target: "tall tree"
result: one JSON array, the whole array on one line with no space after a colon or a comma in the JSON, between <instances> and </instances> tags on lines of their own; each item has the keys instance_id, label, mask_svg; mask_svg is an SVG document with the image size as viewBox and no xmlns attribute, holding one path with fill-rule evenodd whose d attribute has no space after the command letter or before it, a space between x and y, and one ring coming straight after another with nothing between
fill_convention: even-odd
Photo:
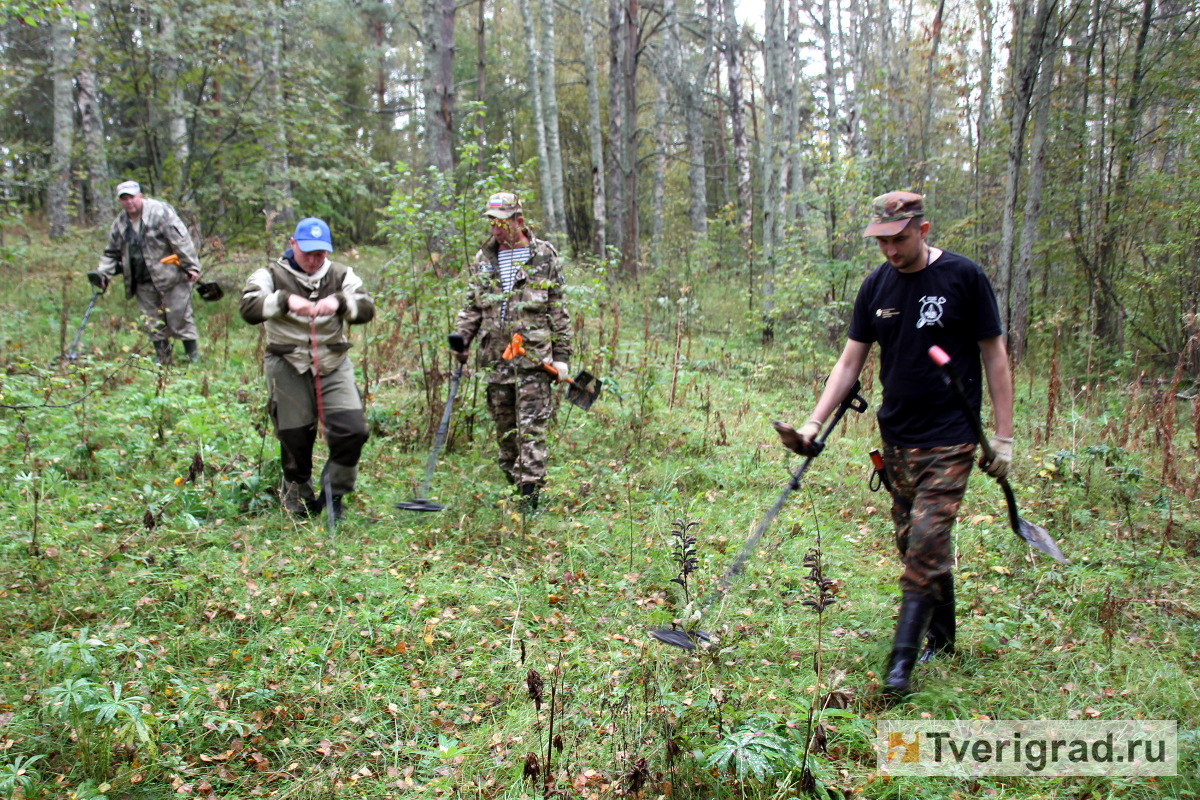
<instances>
[{"instance_id":1,"label":"tall tree","mask_svg":"<svg viewBox=\"0 0 1200 800\"><path fill-rule=\"evenodd\" d=\"M534 14L529 0L520 0L519 6L524 28L524 35L527 51L528 90L530 97L530 108L534 130L541 198L545 225L556 231L558 215L555 205L555 194L542 93L541 68L538 40L536 36Z\"/></svg>"},{"instance_id":2,"label":"tall tree","mask_svg":"<svg viewBox=\"0 0 1200 800\"><path fill-rule=\"evenodd\" d=\"M453 150L453 116L456 95L453 68L455 45L454 32L456 7L455 0L421 0L424 20L425 82L424 91L426 159L428 164L449 181L453 180L454 163Z\"/></svg>"},{"instance_id":3,"label":"tall tree","mask_svg":"<svg viewBox=\"0 0 1200 800\"><path fill-rule=\"evenodd\" d=\"M109 219L111 208L111 190L103 118L100 108L99 84L96 77L94 44L98 27L92 19L85 18L81 12L86 12L84 0L75 0L75 11L80 17L79 25L81 30L87 28L89 35L80 39L77 49L78 67L75 78L77 89L77 106L84 146L88 176L89 198L88 219L92 225L102 225Z\"/></svg>"},{"instance_id":4,"label":"tall tree","mask_svg":"<svg viewBox=\"0 0 1200 800\"><path fill-rule=\"evenodd\" d=\"M549 162L554 213L553 228L560 232L565 230L565 197L562 152L560 134L557 84L555 64L556 58L555 23L555 0L540 0L542 34L541 55L541 77L547 151Z\"/></svg>"},{"instance_id":5,"label":"tall tree","mask_svg":"<svg viewBox=\"0 0 1200 800\"><path fill-rule=\"evenodd\" d=\"M609 234L610 241L620 247L622 272L630 277L637 274L639 259L638 176L637 73L640 52L639 29L640 12L638 0L610 0L609 10L610 58L609 85L610 168L609 193L609 210L613 224Z\"/></svg>"},{"instance_id":6,"label":"tall tree","mask_svg":"<svg viewBox=\"0 0 1200 800\"><path fill-rule=\"evenodd\" d=\"M168 94L166 110L168 140L173 163L168 177L179 197L189 197L188 170L190 151L187 124L187 109L184 93L183 69L180 54L184 49L179 35L176 17L181 10L176 2L170 2L163 5L158 20L161 47L162 75Z\"/></svg>"},{"instance_id":7,"label":"tall tree","mask_svg":"<svg viewBox=\"0 0 1200 800\"><path fill-rule=\"evenodd\" d=\"M69 219L67 206L71 182L71 152L73 136L72 67L73 62L72 35L70 22L60 18L51 23L51 52L53 99L52 103L53 129L50 163L50 181L47 202L47 211L50 238L57 239L65 237L68 231Z\"/></svg>"},{"instance_id":8,"label":"tall tree","mask_svg":"<svg viewBox=\"0 0 1200 800\"><path fill-rule=\"evenodd\" d=\"M281 73L281 58L285 28L281 8L274 3L268 3L265 8L262 47L263 80L265 92L263 96L268 122L268 131L264 141L266 184L266 193L264 209L268 239L272 229L287 229L294 220L293 203L289 166L286 113L282 100L284 94Z\"/></svg>"},{"instance_id":9,"label":"tall tree","mask_svg":"<svg viewBox=\"0 0 1200 800\"><path fill-rule=\"evenodd\" d=\"M593 251L597 257L605 258L607 243L606 229L607 219L603 143L599 99L599 93L592 20L592 0L580 0L581 25L584 56L585 78L587 90L589 149L592 183Z\"/></svg>"},{"instance_id":10,"label":"tall tree","mask_svg":"<svg viewBox=\"0 0 1200 800\"><path fill-rule=\"evenodd\" d=\"M728 69L729 101L739 215L739 231L744 247L748 250L751 244L753 207L749 151L745 128L742 81L741 33L737 20L734 0L723 0L724 34L724 48Z\"/></svg>"}]
</instances>

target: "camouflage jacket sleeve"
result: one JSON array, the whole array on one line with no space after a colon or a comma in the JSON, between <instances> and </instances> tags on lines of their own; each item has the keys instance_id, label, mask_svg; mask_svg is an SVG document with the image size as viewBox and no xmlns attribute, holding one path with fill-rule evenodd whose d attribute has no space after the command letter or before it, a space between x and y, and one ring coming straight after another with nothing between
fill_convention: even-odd
<instances>
[{"instance_id":1,"label":"camouflage jacket sleeve","mask_svg":"<svg viewBox=\"0 0 1200 800\"><path fill-rule=\"evenodd\" d=\"M477 252L471 267L471 275L468 280L467 297L464 305L457 315L455 326L455 333L463 338L464 342L469 346L478 332L484 315L477 302L481 286L478 276L482 273L482 264L486 264L486 259L482 250Z\"/></svg>"},{"instance_id":2,"label":"camouflage jacket sleeve","mask_svg":"<svg viewBox=\"0 0 1200 800\"><path fill-rule=\"evenodd\" d=\"M553 360L567 362L573 353L571 319L565 305L563 288L566 283L561 261L552 246L545 244L552 256L549 268L554 281L549 292L550 301L547 313L550 325Z\"/></svg>"},{"instance_id":3,"label":"camouflage jacket sleeve","mask_svg":"<svg viewBox=\"0 0 1200 800\"><path fill-rule=\"evenodd\" d=\"M166 204L163 234L169 243L174 254L179 257L181 269L186 272L200 272L201 268L193 241L185 225L174 209L170 204Z\"/></svg>"},{"instance_id":4,"label":"camouflage jacket sleeve","mask_svg":"<svg viewBox=\"0 0 1200 800\"><path fill-rule=\"evenodd\" d=\"M339 303L339 313L347 324L364 324L371 321L375 314L375 306L372 298L363 288L363 280L348 266L340 291L336 293Z\"/></svg>"},{"instance_id":5,"label":"camouflage jacket sleeve","mask_svg":"<svg viewBox=\"0 0 1200 800\"><path fill-rule=\"evenodd\" d=\"M123 245L122 227L120 223L123 217L119 216L110 226L107 242L99 263L98 271L110 280L118 273L122 271Z\"/></svg>"}]
</instances>

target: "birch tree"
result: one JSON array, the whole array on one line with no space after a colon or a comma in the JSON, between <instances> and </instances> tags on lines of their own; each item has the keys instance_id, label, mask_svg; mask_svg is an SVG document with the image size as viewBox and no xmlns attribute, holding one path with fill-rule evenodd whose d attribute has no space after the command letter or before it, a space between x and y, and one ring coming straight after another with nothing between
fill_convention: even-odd
<instances>
[{"instance_id":1,"label":"birch tree","mask_svg":"<svg viewBox=\"0 0 1200 800\"><path fill-rule=\"evenodd\" d=\"M542 27L541 66L542 97L545 114L545 131L554 212L553 229L560 232L565 230L565 197L562 153L560 135L555 62L556 58L555 29L555 0L539 0Z\"/></svg>"},{"instance_id":2,"label":"birch tree","mask_svg":"<svg viewBox=\"0 0 1200 800\"><path fill-rule=\"evenodd\" d=\"M555 205L555 192L548 146L546 124L543 105L541 73L541 61L535 27L535 22L530 0L520 0L519 6L524 28L524 37L527 49L527 59L528 87L538 166L539 183L545 224L552 229L557 229L557 211Z\"/></svg>"},{"instance_id":3,"label":"birch tree","mask_svg":"<svg viewBox=\"0 0 1200 800\"><path fill-rule=\"evenodd\" d=\"M100 108L99 86L95 70L94 33L95 25L93 20L80 18L79 26L91 28L90 35L78 43L77 51L78 69L75 76L77 98L76 102L84 145L84 154L87 167L90 204L88 218L92 225L102 225L109 219L111 208L111 190L103 118ZM77 14L85 10L83 0L76 0L75 9Z\"/></svg>"},{"instance_id":4,"label":"birch tree","mask_svg":"<svg viewBox=\"0 0 1200 800\"><path fill-rule=\"evenodd\" d=\"M599 92L592 21L592 0L580 0L581 24L585 74L587 89L589 148L592 184L593 252L597 257L606 258L607 235L605 227L607 223L604 153L599 100Z\"/></svg>"},{"instance_id":5,"label":"birch tree","mask_svg":"<svg viewBox=\"0 0 1200 800\"><path fill-rule=\"evenodd\" d=\"M52 107L53 127L50 163L50 181L47 199L47 214L49 226L49 234L52 239L61 239L68 234L69 221L67 205L71 182L71 152L73 136L72 67L73 58L72 33L69 21L57 18L51 25Z\"/></svg>"}]
</instances>

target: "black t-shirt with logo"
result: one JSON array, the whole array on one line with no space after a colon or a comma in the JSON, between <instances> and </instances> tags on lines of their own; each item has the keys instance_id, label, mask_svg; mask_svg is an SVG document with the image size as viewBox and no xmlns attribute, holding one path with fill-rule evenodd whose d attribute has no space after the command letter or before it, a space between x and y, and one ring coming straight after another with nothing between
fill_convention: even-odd
<instances>
[{"instance_id":1,"label":"black t-shirt with logo","mask_svg":"<svg viewBox=\"0 0 1200 800\"><path fill-rule=\"evenodd\" d=\"M982 374L979 341L997 336L1003 332L995 294L980 266L960 255L946 251L918 273L903 274L886 261L866 278L858 291L848 335L852 341L881 343L880 375L884 395L878 416L882 438L888 443L906 448L928 448L974 442L976 437L967 417L927 352L935 344L949 353L977 416L982 403Z\"/></svg>"}]
</instances>

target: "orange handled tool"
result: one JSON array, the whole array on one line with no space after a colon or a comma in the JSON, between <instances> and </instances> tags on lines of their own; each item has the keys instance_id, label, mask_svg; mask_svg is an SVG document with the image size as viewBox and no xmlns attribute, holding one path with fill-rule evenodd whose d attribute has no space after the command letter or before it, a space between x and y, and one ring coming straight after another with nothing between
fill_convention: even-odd
<instances>
[{"instance_id":1,"label":"orange handled tool","mask_svg":"<svg viewBox=\"0 0 1200 800\"><path fill-rule=\"evenodd\" d=\"M177 254L172 254L160 259L160 263L164 264L168 264L176 266L181 266L180 260Z\"/></svg>"},{"instance_id":2,"label":"orange handled tool","mask_svg":"<svg viewBox=\"0 0 1200 800\"><path fill-rule=\"evenodd\" d=\"M520 358L526 354L523 345L523 336L519 333L515 333L512 339L502 354L503 359L512 361L515 358Z\"/></svg>"}]
</instances>

